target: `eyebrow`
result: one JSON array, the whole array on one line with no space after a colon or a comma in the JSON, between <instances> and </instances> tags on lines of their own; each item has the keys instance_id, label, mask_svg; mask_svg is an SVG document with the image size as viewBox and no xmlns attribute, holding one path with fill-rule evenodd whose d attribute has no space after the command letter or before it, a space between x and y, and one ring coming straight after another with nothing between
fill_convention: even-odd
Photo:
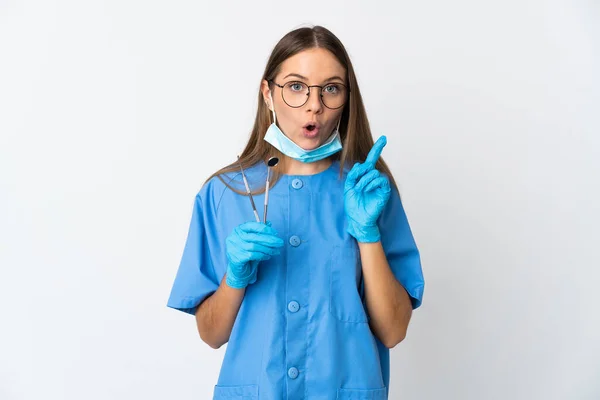
<instances>
[{"instance_id":1,"label":"eyebrow","mask_svg":"<svg viewBox=\"0 0 600 400\"><path fill-rule=\"evenodd\" d=\"M283 79L287 79L289 77L296 77L303 80L308 81L308 78L296 73L291 73L284 77ZM341 77L337 76L333 76L325 80L324 83L327 82L337 79L343 82L346 82Z\"/></svg>"}]
</instances>

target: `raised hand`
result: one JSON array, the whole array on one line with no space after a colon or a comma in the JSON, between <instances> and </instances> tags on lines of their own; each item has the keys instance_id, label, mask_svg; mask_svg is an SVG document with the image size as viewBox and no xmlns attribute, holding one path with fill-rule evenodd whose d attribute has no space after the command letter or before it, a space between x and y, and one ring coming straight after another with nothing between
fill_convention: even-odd
<instances>
[{"instance_id":1,"label":"raised hand","mask_svg":"<svg viewBox=\"0 0 600 400\"><path fill-rule=\"evenodd\" d=\"M391 191L388 178L380 173L375 166L387 141L386 136L381 136L370 151L364 163L356 163L347 175L344 190L344 206L348 224L348 233L355 237L358 242L372 243L381 240L377 220L390 197Z\"/></svg>"}]
</instances>

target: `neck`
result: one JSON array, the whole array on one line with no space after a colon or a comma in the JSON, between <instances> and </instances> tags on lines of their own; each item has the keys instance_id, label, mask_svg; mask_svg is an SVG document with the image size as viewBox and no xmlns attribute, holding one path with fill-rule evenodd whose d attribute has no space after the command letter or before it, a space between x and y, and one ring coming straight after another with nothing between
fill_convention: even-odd
<instances>
[{"instance_id":1,"label":"neck","mask_svg":"<svg viewBox=\"0 0 600 400\"><path fill-rule=\"evenodd\" d=\"M304 163L300 161L294 159L290 157L285 156L285 160L280 171L286 175L312 175L317 174L324 171L331 166L332 162L331 157L310 163Z\"/></svg>"}]
</instances>

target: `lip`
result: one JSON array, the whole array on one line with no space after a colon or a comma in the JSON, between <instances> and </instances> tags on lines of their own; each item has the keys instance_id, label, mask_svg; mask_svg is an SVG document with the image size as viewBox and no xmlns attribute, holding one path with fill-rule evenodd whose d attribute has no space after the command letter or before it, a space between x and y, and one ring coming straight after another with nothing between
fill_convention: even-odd
<instances>
[{"instance_id":1,"label":"lip","mask_svg":"<svg viewBox=\"0 0 600 400\"><path fill-rule=\"evenodd\" d=\"M307 128L303 128L302 131L303 135L307 138L312 138L310 139L317 137L319 133L319 128L315 128L311 131L310 132Z\"/></svg>"},{"instance_id":2,"label":"lip","mask_svg":"<svg viewBox=\"0 0 600 400\"><path fill-rule=\"evenodd\" d=\"M316 121L310 121L303 125L303 129L305 129L310 125L316 126L315 127L316 129L320 129L321 128L321 124Z\"/></svg>"},{"instance_id":3,"label":"lip","mask_svg":"<svg viewBox=\"0 0 600 400\"><path fill-rule=\"evenodd\" d=\"M308 121L302 128L302 132L304 137L312 139L318 136L321 126L320 122L314 121ZM311 125L314 126L314 130L308 130L307 127Z\"/></svg>"}]
</instances>

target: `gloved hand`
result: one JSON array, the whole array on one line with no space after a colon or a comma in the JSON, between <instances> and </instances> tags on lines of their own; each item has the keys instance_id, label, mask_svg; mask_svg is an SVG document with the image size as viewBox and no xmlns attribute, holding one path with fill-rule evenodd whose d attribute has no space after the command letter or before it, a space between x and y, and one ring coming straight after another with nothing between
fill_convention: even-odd
<instances>
[{"instance_id":1,"label":"gloved hand","mask_svg":"<svg viewBox=\"0 0 600 400\"><path fill-rule=\"evenodd\" d=\"M344 204L348 225L347 232L359 242L372 243L381 240L377 220L390 197L391 190L388 179L377 170L375 166L387 141L386 136L381 136L370 150L365 163L356 163L347 175L344 191Z\"/></svg>"},{"instance_id":2,"label":"gloved hand","mask_svg":"<svg viewBox=\"0 0 600 400\"><path fill-rule=\"evenodd\" d=\"M260 261L271 259L271 256L280 254L278 248L282 247L284 243L282 239L277 236L277 232L271 226L270 221L266 224L252 221L244 223L235 228L233 232L226 238L226 250L228 261L226 283L230 287L239 289L244 288L256 281L257 267Z\"/></svg>"}]
</instances>

